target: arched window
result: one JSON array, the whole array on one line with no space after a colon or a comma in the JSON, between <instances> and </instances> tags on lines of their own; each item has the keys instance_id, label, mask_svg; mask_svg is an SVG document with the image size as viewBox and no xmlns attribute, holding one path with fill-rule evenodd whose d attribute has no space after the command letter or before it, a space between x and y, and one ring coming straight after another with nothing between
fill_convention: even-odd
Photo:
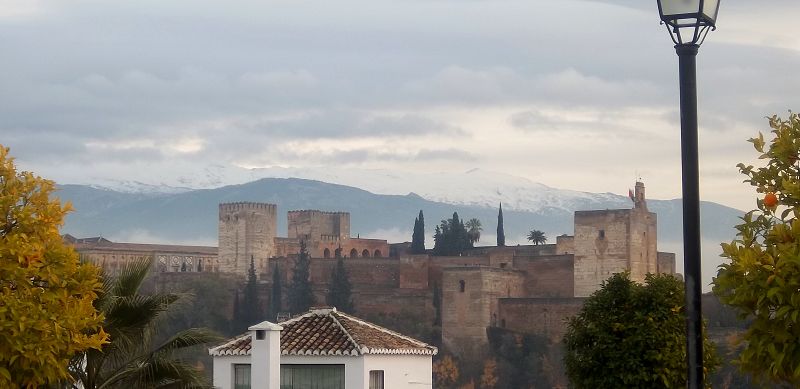
<instances>
[{"instance_id":1,"label":"arched window","mask_svg":"<svg viewBox=\"0 0 800 389\"><path fill-rule=\"evenodd\" d=\"M460 280L459 282L460 290L461 293L465 292L465 282L464 280Z\"/></svg>"},{"instance_id":2,"label":"arched window","mask_svg":"<svg viewBox=\"0 0 800 389\"><path fill-rule=\"evenodd\" d=\"M382 255L381 251L376 249L373 256L377 258L383 257L382 256Z\"/></svg>"},{"instance_id":3,"label":"arched window","mask_svg":"<svg viewBox=\"0 0 800 389\"><path fill-rule=\"evenodd\" d=\"M325 248L323 254L324 258L330 258L331 253L330 250L331 249Z\"/></svg>"},{"instance_id":4,"label":"arched window","mask_svg":"<svg viewBox=\"0 0 800 389\"><path fill-rule=\"evenodd\" d=\"M350 252L350 258L357 258L358 254L358 252L354 247Z\"/></svg>"},{"instance_id":5,"label":"arched window","mask_svg":"<svg viewBox=\"0 0 800 389\"><path fill-rule=\"evenodd\" d=\"M371 256L370 255L369 251L366 249L365 248L362 252L361 256L366 258L367 257Z\"/></svg>"}]
</instances>

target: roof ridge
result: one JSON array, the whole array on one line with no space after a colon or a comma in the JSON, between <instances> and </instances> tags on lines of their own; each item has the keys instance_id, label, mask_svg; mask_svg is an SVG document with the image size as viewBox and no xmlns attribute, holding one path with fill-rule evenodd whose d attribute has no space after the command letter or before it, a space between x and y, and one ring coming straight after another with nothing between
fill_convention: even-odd
<instances>
[{"instance_id":1,"label":"roof ridge","mask_svg":"<svg viewBox=\"0 0 800 389\"><path fill-rule=\"evenodd\" d=\"M421 341L399 333L373 323L368 322L364 320L360 319L340 311L335 311L335 313L343 316L348 319L367 326L378 330L391 335L399 337L403 339L419 345L424 348L436 348L436 347Z\"/></svg>"},{"instance_id":2,"label":"roof ridge","mask_svg":"<svg viewBox=\"0 0 800 389\"><path fill-rule=\"evenodd\" d=\"M359 355L363 354L362 349L363 346L357 342L352 336L348 330L347 330L333 313L337 313L337 310L330 310L327 315L331 317L333 321L337 324L342 331L353 344L356 348Z\"/></svg>"}]
</instances>

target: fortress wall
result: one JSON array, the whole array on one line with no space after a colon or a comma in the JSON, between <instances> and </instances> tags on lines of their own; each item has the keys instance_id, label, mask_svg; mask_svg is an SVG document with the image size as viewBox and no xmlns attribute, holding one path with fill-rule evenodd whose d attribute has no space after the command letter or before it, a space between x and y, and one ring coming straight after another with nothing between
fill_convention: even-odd
<instances>
[{"instance_id":1,"label":"fortress wall","mask_svg":"<svg viewBox=\"0 0 800 389\"><path fill-rule=\"evenodd\" d=\"M486 328L497 322L498 312L497 302L499 297L518 297L524 295L523 275L520 271L481 267L451 267L444 269L441 288L443 301L442 310L442 338L444 345L459 354L480 352L487 344Z\"/></svg>"},{"instance_id":2,"label":"fortress wall","mask_svg":"<svg viewBox=\"0 0 800 389\"><path fill-rule=\"evenodd\" d=\"M675 253L661 252L657 252L658 273L672 274L676 274L676 257Z\"/></svg>"},{"instance_id":3,"label":"fortress wall","mask_svg":"<svg viewBox=\"0 0 800 389\"><path fill-rule=\"evenodd\" d=\"M431 280L442 280L442 270L449 267L466 267L485 266L489 266L489 261L488 257L460 257L456 256L452 257L435 256L431 256L429 263L429 273L428 278Z\"/></svg>"},{"instance_id":4,"label":"fortress wall","mask_svg":"<svg viewBox=\"0 0 800 389\"><path fill-rule=\"evenodd\" d=\"M556 253L560 255L567 254L574 254L575 252L574 236L565 235L561 235L556 238Z\"/></svg>"},{"instance_id":5,"label":"fortress wall","mask_svg":"<svg viewBox=\"0 0 800 389\"><path fill-rule=\"evenodd\" d=\"M630 265L631 279L638 282L643 282L647 273L657 273L658 269L657 252L657 233L656 214L647 211L641 208L637 208L630 213L630 231L628 236L630 253Z\"/></svg>"},{"instance_id":6,"label":"fortress wall","mask_svg":"<svg viewBox=\"0 0 800 389\"><path fill-rule=\"evenodd\" d=\"M566 319L576 315L581 309L585 300L581 298L499 298L499 321L498 326L517 332L546 336L553 342L560 342L566 331Z\"/></svg>"},{"instance_id":7,"label":"fortress wall","mask_svg":"<svg viewBox=\"0 0 800 389\"><path fill-rule=\"evenodd\" d=\"M430 286L429 283L429 257L426 255L417 255L415 256L406 256L399 259L400 263L399 272L399 287L405 289L421 289L428 290Z\"/></svg>"},{"instance_id":8,"label":"fortress wall","mask_svg":"<svg viewBox=\"0 0 800 389\"><path fill-rule=\"evenodd\" d=\"M287 212L288 226L288 238L300 238L304 237L313 241L321 240L325 237L334 238L342 240L347 240L350 236L350 217L349 213L343 212L326 212L315 210L297 210Z\"/></svg>"},{"instance_id":9,"label":"fortress wall","mask_svg":"<svg viewBox=\"0 0 800 389\"><path fill-rule=\"evenodd\" d=\"M573 274L574 259L573 255L552 255L554 256L530 257L515 257L513 263L514 268L525 271L525 288L527 297L574 297L574 279Z\"/></svg>"},{"instance_id":10,"label":"fortress wall","mask_svg":"<svg viewBox=\"0 0 800 389\"><path fill-rule=\"evenodd\" d=\"M574 244L575 248L574 265L574 280L575 296L580 297L588 296L599 288L601 283L615 273L627 270L629 266L629 252L630 214L633 210L604 210L600 211L575 211L575 227Z\"/></svg>"},{"instance_id":11,"label":"fortress wall","mask_svg":"<svg viewBox=\"0 0 800 389\"><path fill-rule=\"evenodd\" d=\"M220 271L246 274L251 257L254 259L258 272L266 272L267 260L275 254L274 239L277 232L277 206L273 204L245 202L223 203L219 205L219 222L218 226L219 238L219 255Z\"/></svg>"}]
</instances>

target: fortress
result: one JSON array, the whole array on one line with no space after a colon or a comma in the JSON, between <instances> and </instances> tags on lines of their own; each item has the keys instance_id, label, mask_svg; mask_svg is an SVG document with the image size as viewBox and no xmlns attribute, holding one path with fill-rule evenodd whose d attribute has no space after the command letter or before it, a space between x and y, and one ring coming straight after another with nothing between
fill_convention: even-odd
<instances>
[{"instance_id":1,"label":"fortress","mask_svg":"<svg viewBox=\"0 0 800 389\"><path fill-rule=\"evenodd\" d=\"M598 289L603 281L615 273L629 271L633 280L642 282L648 273L675 274L675 254L657 251L657 215L647 209L644 184L637 181L631 209L576 211L574 218L574 234L556 237L556 244L476 247L456 256L446 257L424 254L410 255L408 243L389 244L386 240L350 237L350 214L343 212L325 212L314 210L289 211L287 237L277 237L277 206L273 204L243 202L219 204L219 247L151 245L115 243L100 238L78 239L67 237L82 254L112 273L124 262L143 255L153 255L157 260L156 270L159 274L217 272L245 275L253 259L264 292L269 291L273 272L278 270L284 288L288 285L301 243L305 242L311 258L311 280L318 302L324 302L336 258L343 257L353 287L352 296L357 313L362 316L388 314L413 315L421 320L441 321L442 343L455 353L481 352L488 344L487 330L492 327L545 336L553 341L560 340L565 328L564 320L578 312L585 298Z\"/></svg>"}]
</instances>

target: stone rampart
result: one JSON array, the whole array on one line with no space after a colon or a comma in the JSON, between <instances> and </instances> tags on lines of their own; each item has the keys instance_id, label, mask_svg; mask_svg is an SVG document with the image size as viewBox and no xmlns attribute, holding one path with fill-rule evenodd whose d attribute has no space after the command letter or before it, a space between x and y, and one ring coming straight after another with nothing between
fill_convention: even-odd
<instances>
[{"instance_id":1,"label":"stone rampart","mask_svg":"<svg viewBox=\"0 0 800 389\"><path fill-rule=\"evenodd\" d=\"M539 335L547 337L553 342L559 342L565 333L567 320L579 313L585 300L584 298L499 298L499 327L522 333Z\"/></svg>"}]
</instances>

